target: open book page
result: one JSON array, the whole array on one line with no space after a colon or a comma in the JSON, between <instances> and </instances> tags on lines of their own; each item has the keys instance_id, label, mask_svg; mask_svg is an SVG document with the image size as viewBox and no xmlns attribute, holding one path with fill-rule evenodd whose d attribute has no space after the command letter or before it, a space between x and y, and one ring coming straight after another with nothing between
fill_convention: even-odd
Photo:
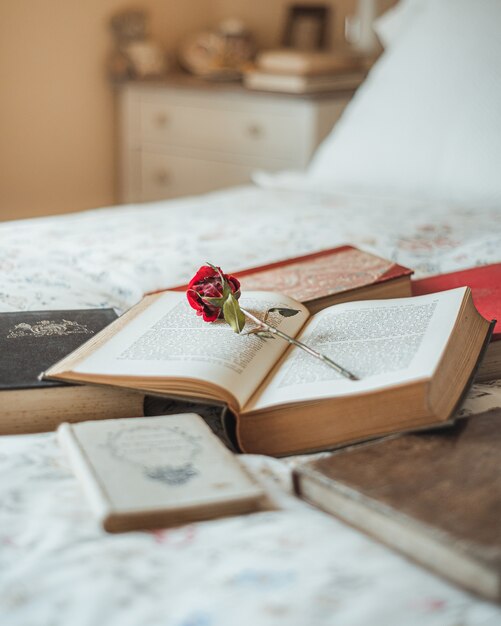
<instances>
[{"instance_id":1,"label":"open book page","mask_svg":"<svg viewBox=\"0 0 501 626\"><path fill-rule=\"evenodd\" d=\"M253 397L245 408L246 412L280 404L296 402L312 399L354 394L430 377L438 364L453 328L465 294L465 287L444 292L417 297L387 300L363 301L339 304L321 311L311 318L298 338L329 357L359 377L360 381L352 381L340 376L336 371L297 348L290 349L269 377L267 384Z\"/></svg>"},{"instance_id":2,"label":"open book page","mask_svg":"<svg viewBox=\"0 0 501 626\"><path fill-rule=\"evenodd\" d=\"M188 304L184 293L166 292L156 298L154 302L109 340L73 369L78 373L123 377L168 378L168 377L198 379L212 383L230 391L242 407L286 349L288 344L281 340L264 340L253 335L245 336L237 335L225 321L204 322ZM272 312L270 320L273 324L292 336L296 335L307 319L308 313L305 307L284 295L265 292L248 292L241 300L242 306L260 317L272 306L285 306L301 311L296 315L287 319Z\"/></svg>"}]
</instances>

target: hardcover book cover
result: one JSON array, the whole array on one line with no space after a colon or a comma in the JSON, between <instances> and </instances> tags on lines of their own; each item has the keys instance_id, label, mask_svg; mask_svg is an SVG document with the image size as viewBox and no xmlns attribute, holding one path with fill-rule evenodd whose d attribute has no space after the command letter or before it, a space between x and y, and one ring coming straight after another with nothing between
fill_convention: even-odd
<instances>
[{"instance_id":1,"label":"hardcover book cover","mask_svg":"<svg viewBox=\"0 0 501 626\"><path fill-rule=\"evenodd\" d=\"M496 319L497 323L490 341L501 341L501 263L497 263L439 275L413 281L411 282L413 295L422 295L446 290L462 286L467 286L471 288L474 303L478 311L487 319Z\"/></svg>"},{"instance_id":2,"label":"hardcover book cover","mask_svg":"<svg viewBox=\"0 0 501 626\"><path fill-rule=\"evenodd\" d=\"M297 468L294 476L296 492L304 498L403 553L410 558L474 592L492 600L501 601L501 409L496 409L482 414L458 420L453 427L439 431L391 437L376 442L348 448Z\"/></svg>"},{"instance_id":3,"label":"hardcover book cover","mask_svg":"<svg viewBox=\"0 0 501 626\"><path fill-rule=\"evenodd\" d=\"M258 289L282 292L302 302L306 302L344 292L351 291L364 286L386 282L404 276L410 276L413 271L391 261L366 252L351 246L340 247L236 273L244 290Z\"/></svg>"},{"instance_id":4,"label":"hardcover book cover","mask_svg":"<svg viewBox=\"0 0 501 626\"><path fill-rule=\"evenodd\" d=\"M102 309L41 311L25 311L0 313L0 390L25 389L58 386L65 384L57 381L40 380L39 375L50 366L59 361L116 319L118 314L112 309Z\"/></svg>"},{"instance_id":5,"label":"hardcover book cover","mask_svg":"<svg viewBox=\"0 0 501 626\"><path fill-rule=\"evenodd\" d=\"M0 435L50 431L63 421L75 422L85 419L99 419L105 417L129 417L143 415L143 394L110 388L71 384L58 381L41 380L40 376L43 371L77 349L116 319L117 315L113 309L88 309L80 310L25 311L0 313Z\"/></svg>"},{"instance_id":6,"label":"hardcover book cover","mask_svg":"<svg viewBox=\"0 0 501 626\"><path fill-rule=\"evenodd\" d=\"M305 304L312 313L330 305L350 300L386 298L411 296L410 277L413 271L394 262L361 250L350 245L346 245L230 273L239 279L243 291L261 290L283 293ZM188 285L182 285L173 290L185 291Z\"/></svg>"},{"instance_id":7,"label":"hardcover book cover","mask_svg":"<svg viewBox=\"0 0 501 626\"><path fill-rule=\"evenodd\" d=\"M259 510L265 503L265 492L250 476L232 453L220 442L200 416L189 414L149 417L139 421L117 419L71 425L66 423L58 427L58 440L63 448L95 514L107 531L112 532L169 526L227 515L240 514Z\"/></svg>"},{"instance_id":8,"label":"hardcover book cover","mask_svg":"<svg viewBox=\"0 0 501 626\"><path fill-rule=\"evenodd\" d=\"M497 320L489 346L476 378L476 382L482 382L499 379L501 375L501 263L497 263L429 277L411 282L413 295L423 295L443 291L461 286L469 286L472 292L473 301L478 311L486 318Z\"/></svg>"}]
</instances>

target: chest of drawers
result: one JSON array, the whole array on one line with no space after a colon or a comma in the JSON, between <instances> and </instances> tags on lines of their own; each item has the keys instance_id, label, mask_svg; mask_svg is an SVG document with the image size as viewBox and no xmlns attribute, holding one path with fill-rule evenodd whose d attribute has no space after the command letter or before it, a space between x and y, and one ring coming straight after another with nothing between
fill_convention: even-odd
<instances>
[{"instance_id":1,"label":"chest of drawers","mask_svg":"<svg viewBox=\"0 0 501 626\"><path fill-rule=\"evenodd\" d=\"M187 78L173 78L161 83L129 83L121 87L118 94L119 120L119 198L121 202L140 202L200 193L249 182L251 173L257 169L272 171L304 168L321 140L326 136L340 115L352 94L346 92L330 93L315 97L304 97L249 91L238 85L210 84Z\"/></svg>"}]
</instances>

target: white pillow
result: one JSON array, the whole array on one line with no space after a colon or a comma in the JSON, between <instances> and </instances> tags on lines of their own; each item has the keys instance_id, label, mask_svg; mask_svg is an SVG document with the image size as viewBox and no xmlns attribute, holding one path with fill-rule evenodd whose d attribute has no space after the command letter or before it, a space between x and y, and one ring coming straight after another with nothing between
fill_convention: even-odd
<instances>
[{"instance_id":1,"label":"white pillow","mask_svg":"<svg viewBox=\"0 0 501 626\"><path fill-rule=\"evenodd\" d=\"M421 197L472 206L501 206L501 0L434 0L426 5L406 31L382 56L334 129L317 151L308 172L309 182L336 191L356 191Z\"/></svg>"}]
</instances>

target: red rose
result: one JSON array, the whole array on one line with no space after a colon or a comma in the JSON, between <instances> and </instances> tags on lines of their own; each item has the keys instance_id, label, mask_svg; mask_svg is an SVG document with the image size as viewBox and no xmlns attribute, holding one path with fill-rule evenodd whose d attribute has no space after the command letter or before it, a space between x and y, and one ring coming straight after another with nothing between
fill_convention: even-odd
<instances>
[{"instance_id":1,"label":"red rose","mask_svg":"<svg viewBox=\"0 0 501 626\"><path fill-rule=\"evenodd\" d=\"M191 307L196 310L198 316L202 316L204 321L212 322L223 316L222 311L222 307L213 302L211 303L206 301L207 298L223 298L224 285L223 280L225 281L236 299L240 298L240 283L235 277L222 273L219 267L218 269L205 265L200 268L189 283L187 293L187 298Z\"/></svg>"}]
</instances>

